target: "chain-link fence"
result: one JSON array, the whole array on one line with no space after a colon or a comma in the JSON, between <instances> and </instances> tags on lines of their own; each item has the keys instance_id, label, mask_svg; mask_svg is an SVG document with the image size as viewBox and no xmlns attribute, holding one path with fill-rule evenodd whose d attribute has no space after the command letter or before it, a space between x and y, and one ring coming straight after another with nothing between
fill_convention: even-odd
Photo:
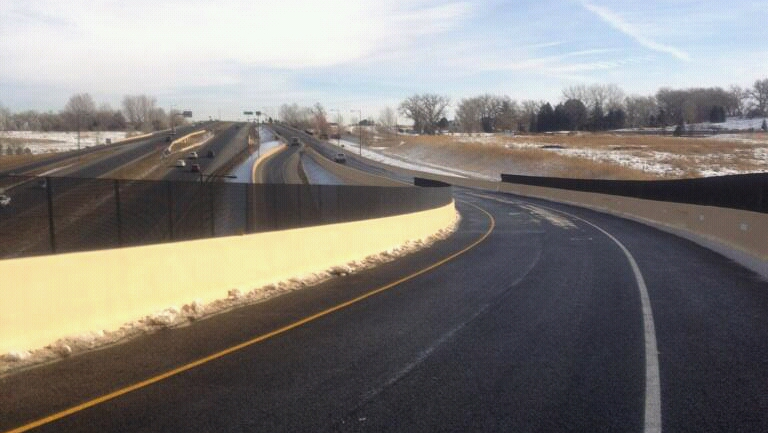
<instances>
[{"instance_id":1,"label":"chain-link fence","mask_svg":"<svg viewBox=\"0 0 768 433\"><path fill-rule=\"evenodd\" d=\"M450 188L259 184L212 182L182 182L10 176L1 176L0 188L12 201L0 208L0 258L7 258L140 245L269 231L382 217L425 210L448 204L452 199Z\"/></svg>"}]
</instances>

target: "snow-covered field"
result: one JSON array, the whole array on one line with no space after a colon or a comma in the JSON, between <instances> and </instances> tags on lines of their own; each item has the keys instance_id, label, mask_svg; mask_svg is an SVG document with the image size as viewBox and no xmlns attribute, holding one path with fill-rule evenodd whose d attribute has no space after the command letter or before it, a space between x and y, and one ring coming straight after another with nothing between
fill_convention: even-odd
<instances>
[{"instance_id":1,"label":"snow-covered field","mask_svg":"<svg viewBox=\"0 0 768 433\"><path fill-rule=\"evenodd\" d=\"M546 176L620 178L656 178L713 176L745 173L768 172L768 132L724 134L701 138L582 133L572 134L513 135L503 134L455 134L427 137L400 136L374 139L372 159L388 158L396 162L391 165L401 165L397 161L425 166L430 170L448 171L456 175L484 178L498 179L500 173L511 173Z\"/></svg>"},{"instance_id":2,"label":"snow-covered field","mask_svg":"<svg viewBox=\"0 0 768 433\"><path fill-rule=\"evenodd\" d=\"M28 149L34 154L68 151L69 150L76 150L78 146L77 132L47 132L25 131L0 131L0 144L3 148L3 154L11 147L15 153L15 149ZM126 138L126 133L123 131L89 131L80 133L80 147L82 148L106 144L107 139L113 142Z\"/></svg>"}]
</instances>

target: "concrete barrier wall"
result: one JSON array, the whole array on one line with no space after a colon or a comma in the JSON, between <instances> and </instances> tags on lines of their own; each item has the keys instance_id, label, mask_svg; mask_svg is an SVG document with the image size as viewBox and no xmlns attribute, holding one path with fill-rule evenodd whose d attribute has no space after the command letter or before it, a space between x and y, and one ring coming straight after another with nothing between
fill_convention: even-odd
<instances>
[{"instance_id":1,"label":"concrete barrier wall","mask_svg":"<svg viewBox=\"0 0 768 433\"><path fill-rule=\"evenodd\" d=\"M392 217L256 234L127 248L5 260L0 260L2 280L0 311L0 353L42 347L60 338L97 330L114 330L127 323L171 306L179 306L197 300L204 302L225 298L230 289L239 289L244 292L276 282L321 271L397 247L410 240L424 239L453 224L457 215L452 203L436 209Z\"/></svg>"},{"instance_id":2,"label":"concrete barrier wall","mask_svg":"<svg viewBox=\"0 0 768 433\"><path fill-rule=\"evenodd\" d=\"M736 261L746 267L756 272L768 281L768 214L734 209L631 198L604 194L581 192L560 189L444 176L389 167L404 174L442 181L453 185L512 193L524 196L544 199L593 209L644 223L693 241Z\"/></svg>"},{"instance_id":3,"label":"concrete barrier wall","mask_svg":"<svg viewBox=\"0 0 768 433\"><path fill-rule=\"evenodd\" d=\"M641 221L695 241L738 260L748 266L768 277L768 269L763 269L768 261L768 214L725 208L648 200L609 195L512 184L499 184L499 190L527 196L538 197L591 208L624 217Z\"/></svg>"}]
</instances>

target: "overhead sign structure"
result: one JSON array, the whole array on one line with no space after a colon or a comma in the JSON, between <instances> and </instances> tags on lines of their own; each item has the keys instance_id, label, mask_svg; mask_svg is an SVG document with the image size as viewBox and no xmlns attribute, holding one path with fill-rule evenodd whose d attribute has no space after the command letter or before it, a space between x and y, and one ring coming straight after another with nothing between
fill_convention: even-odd
<instances>
[{"instance_id":1,"label":"overhead sign structure","mask_svg":"<svg viewBox=\"0 0 768 433\"><path fill-rule=\"evenodd\" d=\"M193 117L192 111L186 110L182 112L182 116L186 118L190 118Z\"/></svg>"},{"instance_id":2,"label":"overhead sign structure","mask_svg":"<svg viewBox=\"0 0 768 433\"><path fill-rule=\"evenodd\" d=\"M246 115L252 115L254 114L253 111L244 111L243 114Z\"/></svg>"}]
</instances>

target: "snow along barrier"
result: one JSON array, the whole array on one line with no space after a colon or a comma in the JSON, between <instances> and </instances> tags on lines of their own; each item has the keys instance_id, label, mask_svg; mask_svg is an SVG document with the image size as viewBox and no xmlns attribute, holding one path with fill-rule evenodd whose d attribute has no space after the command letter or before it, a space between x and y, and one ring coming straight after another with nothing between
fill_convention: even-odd
<instances>
[{"instance_id":1,"label":"snow along barrier","mask_svg":"<svg viewBox=\"0 0 768 433\"><path fill-rule=\"evenodd\" d=\"M448 205L413 213L366 220L244 235L96 251L0 260L0 273L3 277L3 289L0 293L0 355L43 347L62 338L115 330L128 323L175 306L204 304L289 280L320 273L378 254L396 250L411 242L421 242L455 225L457 214L452 200Z\"/></svg>"}]
</instances>

